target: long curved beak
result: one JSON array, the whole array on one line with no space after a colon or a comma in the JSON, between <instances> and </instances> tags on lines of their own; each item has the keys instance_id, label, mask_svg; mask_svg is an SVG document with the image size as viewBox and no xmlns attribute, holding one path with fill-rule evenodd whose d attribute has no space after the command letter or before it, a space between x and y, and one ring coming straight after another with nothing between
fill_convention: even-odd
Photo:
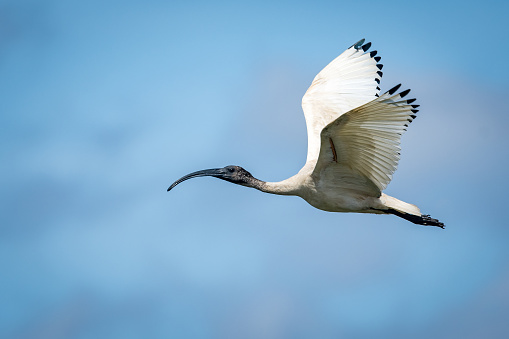
<instances>
[{"instance_id":1,"label":"long curved beak","mask_svg":"<svg viewBox=\"0 0 509 339\"><path fill-rule=\"evenodd\" d=\"M211 176L221 178L225 175L225 171L222 167L217 169L208 169L195 172L189 174L179 179L172 184L167 190L168 192L176 186L182 182L192 178L204 176Z\"/></svg>"}]
</instances>

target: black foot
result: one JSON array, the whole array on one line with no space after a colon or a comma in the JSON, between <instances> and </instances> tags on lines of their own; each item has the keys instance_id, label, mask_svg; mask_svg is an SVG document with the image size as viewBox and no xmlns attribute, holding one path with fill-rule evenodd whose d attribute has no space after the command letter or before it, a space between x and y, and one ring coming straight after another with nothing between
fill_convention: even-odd
<instances>
[{"instance_id":1,"label":"black foot","mask_svg":"<svg viewBox=\"0 0 509 339\"><path fill-rule=\"evenodd\" d=\"M431 218L430 215L421 215L422 221L421 225L432 226L436 226L441 228L444 229L445 227L444 223L441 222L437 219Z\"/></svg>"},{"instance_id":2,"label":"black foot","mask_svg":"<svg viewBox=\"0 0 509 339\"><path fill-rule=\"evenodd\" d=\"M444 223L443 223L436 219L430 217L430 215L424 215L418 216L401 212L398 211L393 209L389 209L385 211L386 213L393 214L397 216L412 222L413 223L426 226L435 226L444 229L445 227Z\"/></svg>"}]
</instances>

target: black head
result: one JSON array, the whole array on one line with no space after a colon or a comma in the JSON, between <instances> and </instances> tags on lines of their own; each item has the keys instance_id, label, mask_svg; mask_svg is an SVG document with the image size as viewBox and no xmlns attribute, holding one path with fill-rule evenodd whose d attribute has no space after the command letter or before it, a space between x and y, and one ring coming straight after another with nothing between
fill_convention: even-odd
<instances>
[{"instance_id":1,"label":"black head","mask_svg":"<svg viewBox=\"0 0 509 339\"><path fill-rule=\"evenodd\" d=\"M211 176L237 184L245 186L253 187L255 183L256 179L246 170L239 166L235 166L231 165L223 168L203 170L191 173L179 179L172 184L167 190L168 192L175 187L175 186L184 181L195 177L206 176Z\"/></svg>"}]
</instances>

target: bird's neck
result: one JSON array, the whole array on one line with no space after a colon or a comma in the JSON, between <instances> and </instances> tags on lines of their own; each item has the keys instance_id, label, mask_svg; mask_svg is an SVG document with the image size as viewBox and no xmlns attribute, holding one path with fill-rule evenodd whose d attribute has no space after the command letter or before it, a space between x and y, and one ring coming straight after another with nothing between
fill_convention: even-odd
<instances>
[{"instance_id":1,"label":"bird's neck","mask_svg":"<svg viewBox=\"0 0 509 339\"><path fill-rule=\"evenodd\" d=\"M268 193L282 195L297 195L299 187L293 179L293 177L280 182L267 182L256 179L254 181L254 185L251 186L263 192Z\"/></svg>"}]
</instances>

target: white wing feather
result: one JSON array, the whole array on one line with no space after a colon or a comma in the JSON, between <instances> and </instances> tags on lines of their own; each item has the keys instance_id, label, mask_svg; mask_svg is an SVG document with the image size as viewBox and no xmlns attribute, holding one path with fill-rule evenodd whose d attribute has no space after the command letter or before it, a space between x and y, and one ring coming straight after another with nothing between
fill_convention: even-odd
<instances>
[{"instance_id":1,"label":"white wing feather","mask_svg":"<svg viewBox=\"0 0 509 339\"><path fill-rule=\"evenodd\" d=\"M317 160L320 150L320 134L323 128L343 114L374 99L379 92L378 84L382 75L380 71L382 65L376 65L380 57L374 58L376 51L366 52L371 44L367 43L363 47L364 38L344 52L324 68L314 79L302 100L302 104L306 121L308 136L308 147L307 162L312 162Z\"/></svg>"},{"instance_id":2,"label":"white wing feather","mask_svg":"<svg viewBox=\"0 0 509 339\"><path fill-rule=\"evenodd\" d=\"M321 145L319 157L313 173L316 178L320 178L322 171L344 173L346 170L369 180L363 183L364 191L379 196L381 191L388 185L397 167L400 156L400 142L401 136L415 116L417 105L410 105L415 99L406 100L401 98L409 93L409 89L398 94L394 94L399 85L377 98L344 114L325 127L321 133ZM337 180L342 180L338 176Z\"/></svg>"}]
</instances>

